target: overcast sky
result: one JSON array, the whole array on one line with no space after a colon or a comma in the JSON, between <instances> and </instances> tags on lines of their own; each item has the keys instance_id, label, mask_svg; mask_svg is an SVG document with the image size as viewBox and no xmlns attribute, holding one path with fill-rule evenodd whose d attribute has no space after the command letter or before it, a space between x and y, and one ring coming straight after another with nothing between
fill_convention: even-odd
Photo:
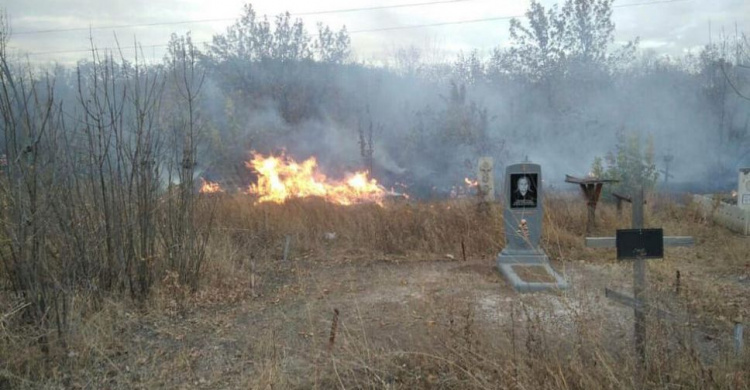
<instances>
[{"instance_id":1,"label":"overcast sky","mask_svg":"<svg viewBox=\"0 0 750 390\"><path fill-rule=\"evenodd\" d=\"M208 41L214 34L221 33L241 14L243 0L12 0L5 2L13 30L10 46L27 53L32 61L72 63L85 56L86 52L68 52L89 48L89 27L110 27L91 31L97 47L111 47L115 45L115 34L123 47L131 47L136 38L149 59L160 59L170 34L191 31L196 42ZM457 0L436 4L347 12L308 14L313 12L422 3L436 3L442 0L320 0L316 1L292 0L257 0L252 3L258 14L272 16L288 11L303 19L312 32L317 21L338 29L345 25L351 33L355 58L362 60L381 60L398 47L414 45L445 54L450 60L456 52L477 49L486 54L496 47L508 45L508 20L494 20L428 27L371 32L366 30L465 21L523 15L531 0ZM750 0L615 0L616 40L627 41L640 36L643 48L652 48L662 53L674 55L697 49L708 42L710 24L714 39L718 39L722 31L733 36L736 28L741 32L750 32ZM177 24L110 28L123 25L186 22L207 19L223 19L219 21ZM563 0L541 0L546 7ZM28 33L43 30L77 29L81 30Z\"/></svg>"}]
</instances>

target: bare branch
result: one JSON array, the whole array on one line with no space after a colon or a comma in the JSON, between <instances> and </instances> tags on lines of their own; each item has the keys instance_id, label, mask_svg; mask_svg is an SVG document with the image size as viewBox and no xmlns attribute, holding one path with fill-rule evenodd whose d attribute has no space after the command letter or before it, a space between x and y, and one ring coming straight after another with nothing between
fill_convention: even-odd
<instances>
[{"instance_id":1,"label":"bare branch","mask_svg":"<svg viewBox=\"0 0 750 390\"><path fill-rule=\"evenodd\" d=\"M744 95L734 84L731 80L724 67L724 63L723 62L719 65L725 78L727 82L737 95L746 100L750 101L750 97Z\"/></svg>"}]
</instances>

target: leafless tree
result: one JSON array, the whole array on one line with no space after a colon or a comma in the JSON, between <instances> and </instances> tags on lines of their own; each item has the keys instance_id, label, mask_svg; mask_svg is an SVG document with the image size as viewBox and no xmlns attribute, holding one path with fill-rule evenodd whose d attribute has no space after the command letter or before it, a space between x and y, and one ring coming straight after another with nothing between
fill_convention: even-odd
<instances>
[{"instance_id":1,"label":"leafless tree","mask_svg":"<svg viewBox=\"0 0 750 390\"><path fill-rule=\"evenodd\" d=\"M198 145L203 134L203 128L199 114L198 102L205 78L205 71L198 63L199 54L189 34L181 37L173 35L165 61L168 71L170 101L174 104L166 117L170 123L167 127L172 129L171 136L171 156L167 163L168 179L170 183L177 181L176 192L177 196L168 200L165 221L162 231L162 240L168 261L168 266L178 274L180 282L189 285L193 290L197 289L213 218L213 202L206 201L200 202L196 195L196 174ZM207 206L206 214L195 212L203 205ZM207 217L201 223L197 220L200 216Z\"/></svg>"}]
</instances>

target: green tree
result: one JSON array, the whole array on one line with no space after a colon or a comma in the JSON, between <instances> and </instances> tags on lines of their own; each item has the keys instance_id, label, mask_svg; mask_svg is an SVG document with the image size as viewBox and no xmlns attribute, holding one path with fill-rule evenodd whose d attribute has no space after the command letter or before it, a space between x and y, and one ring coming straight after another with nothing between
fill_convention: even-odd
<instances>
[{"instance_id":1,"label":"green tree","mask_svg":"<svg viewBox=\"0 0 750 390\"><path fill-rule=\"evenodd\" d=\"M620 133L614 151L608 152L604 158L595 157L591 170L593 176L601 178L618 180L619 182L612 186L605 186L603 191L606 199L613 191L625 195L631 194L639 185L643 184L645 190L652 190L655 186L659 176L655 161L654 143L652 136L647 137L644 143L639 134L628 134ZM602 163L606 161L606 169Z\"/></svg>"}]
</instances>

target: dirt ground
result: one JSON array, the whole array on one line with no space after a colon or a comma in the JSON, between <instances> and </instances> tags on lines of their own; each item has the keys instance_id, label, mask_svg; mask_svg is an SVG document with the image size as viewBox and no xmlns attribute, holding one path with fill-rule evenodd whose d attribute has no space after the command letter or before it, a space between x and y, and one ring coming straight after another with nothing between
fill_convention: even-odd
<instances>
[{"instance_id":1,"label":"dirt ground","mask_svg":"<svg viewBox=\"0 0 750 390\"><path fill-rule=\"evenodd\" d=\"M495 268L494 259L469 259L465 262L444 258L415 261L407 256L375 256L354 252L268 264L255 270L257 275L247 279L248 269L238 270L235 286L219 286L201 293L186 305L174 304L161 315L136 316L123 313L122 333L133 338L119 341L105 375L92 375L91 380L103 381L97 385L115 388L253 388L264 382L284 383L282 387L311 388L326 354L340 353L344 364L367 366L368 362L346 361L346 357L363 359L370 353L419 350L437 339L468 337L465 332L481 332L500 348L512 348L506 344L516 336L521 340L531 327L543 326L546 334L565 340L580 337L580 327L596 323L601 334L618 345L628 345L632 337L632 309L610 301L604 295L604 287L608 286L629 294L630 264L577 262L553 263L554 267L572 282L570 290L522 294L516 293ZM704 349L721 348L719 340L700 340Z\"/></svg>"}]
</instances>

